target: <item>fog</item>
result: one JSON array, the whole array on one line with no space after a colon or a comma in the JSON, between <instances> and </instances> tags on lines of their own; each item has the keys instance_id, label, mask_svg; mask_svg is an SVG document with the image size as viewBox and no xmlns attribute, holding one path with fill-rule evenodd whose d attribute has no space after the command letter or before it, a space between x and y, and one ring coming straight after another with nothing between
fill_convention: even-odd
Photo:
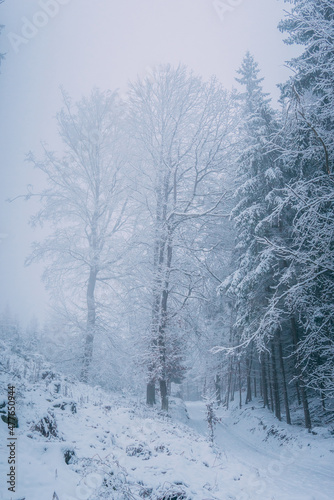
<instances>
[{"instance_id":1,"label":"fog","mask_svg":"<svg viewBox=\"0 0 334 500\"><path fill-rule=\"evenodd\" d=\"M37 201L26 202L20 198L10 204L6 200L26 193L27 185L33 185L36 193L43 179L24 161L26 153L32 150L39 153L41 140L55 150L60 147L54 117L61 106L60 85L75 99L87 94L92 87L126 90L127 82L145 74L158 63L185 64L206 78L214 74L229 89L234 83L235 72L247 50L254 54L265 77L264 87L276 100L279 94L275 83L285 80L290 74L283 62L292 57L296 49L284 45L281 33L275 28L284 14L284 2L273 0L254 0L215 2L211 0L96 0L58 0L55 7L54 1L40 0L8 0L0 6L0 20L4 27L0 40L1 52L7 52L0 77L1 111L2 115L0 136L1 168L0 200L1 206L0 232L1 236L0 256L1 276L0 309L8 305L25 323L33 314L43 319L48 298L40 279L43 266L36 265L26 268L23 263L29 253L31 242L39 236L40 231L34 231L28 225L29 216L37 210ZM218 4L226 6L218 12Z\"/></svg>"}]
</instances>

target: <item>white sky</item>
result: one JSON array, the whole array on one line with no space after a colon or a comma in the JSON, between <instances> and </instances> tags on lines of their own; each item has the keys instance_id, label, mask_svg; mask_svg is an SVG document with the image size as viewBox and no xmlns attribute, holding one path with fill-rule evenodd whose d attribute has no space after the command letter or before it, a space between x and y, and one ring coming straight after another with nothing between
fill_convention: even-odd
<instances>
[{"instance_id":1,"label":"white sky","mask_svg":"<svg viewBox=\"0 0 334 500\"><path fill-rule=\"evenodd\" d=\"M283 43L281 34L276 27L280 19L284 16L283 9L290 7L281 0L223 0L215 2L223 7L219 17L212 0L6 0L0 7L0 23L5 25L0 40L0 51L7 53L0 77L0 106L1 111L0 134L1 169L0 200L0 312L7 304L26 321L34 314L42 317L47 297L40 282L41 266L23 267L31 242L39 235L27 225L29 215L35 211L38 205L20 200L10 204L5 202L6 198L26 193L26 184L39 185L38 175L24 161L25 155L30 149L38 153L41 140L48 142L53 150L59 146L54 117L61 106L59 85L63 85L75 100L89 92L93 86L125 90L128 81L145 74L148 69L158 63L184 63L206 78L214 74L228 89L233 85L235 73L246 51L250 50L258 61L265 79L264 88L277 99L276 83L286 80L289 73L283 62L296 55L296 49ZM35 28L28 22L45 26ZM46 14L43 5L51 10Z\"/></svg>"}]
</instances>

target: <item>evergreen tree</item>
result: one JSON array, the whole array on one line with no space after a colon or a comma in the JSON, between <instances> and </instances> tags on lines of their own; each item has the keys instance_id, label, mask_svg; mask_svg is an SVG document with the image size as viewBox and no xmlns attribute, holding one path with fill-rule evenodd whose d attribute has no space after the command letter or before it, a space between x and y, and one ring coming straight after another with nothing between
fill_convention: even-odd
<instances>
[{"instance_id":1,"label":"evergreen tree","mask_svg":"<svg viewBox=\"0 0 334 500\"><path fill-rule=\"evenodd\" d=\"M245 90L240 95L240 105L243 124L241 131L241 152L238 162L240 184L237 193L237 203L232 213L237 230L236 246L239 258L235 272L224 282L223 288L235 298L236 317L230 352L234 354L235 368L231 367L228 385L230 393L232 382L232 372L238 380L241 406L241 389L245 378L246 403L252 400L252 395L257 393L257 387L261 385L264 405L270 407L281 420L281 393L283 396L287 422L291 423L285 362L283 358L282 319L275 309L270 307L275 288L284 267L284 260L271 247L264 244L267 239L280 243L285 236L281 220L277 217L273 217L272 212L276 202L277 189L282 188L285 179L279 150L277 146L281 141L278 137L280 126L277 114L270 106L270 101L262 88L263 79L259 77L259 67L248 52L239 70L237 81Z\"/></svg>"},{"instance_id":2,"label":"evergreen tree","mask_svg":"<svg viewBox=\"0 0 334 500\"><path fill-rule=\"evenodd\" d=\"M237 316L236 321L236 329L239 343L247 347L253 340L261 351L267 340L258 334L258 325L263 315L273 278L273 272L276 261L273 251L262 252L263 246L259 244L258 238L271 233L272 229L266 221L270 208L270 201L268 195L274 187L281 183L282 176L277 155L272 149L272 136L279 129L275 114L271 108L267 96L263 91L261 83L263 79L258 77L259 69L253 58L248 52L238 72L240 76L237 80L244 88L244 92L240 94L240 102L242 121L240 148L242 152L238 160L238 171L240 178L240 184L237 190L237 203L232 212L232 216L235 222L237 233L237 248L239 255L237 269L225 282L224 286L236 299ZM265 332L269 338L273 332Z\"/></svg>"},{"instance_id":3,"label":"evergreen tree","mask_svg":"<svg viewBox=\"0 0 334 500\"><path fill-rule=\"evenodd\" d=\"M332 2L316 0L308 1L295 0L291 15L281 23L280 29L289 33L288 43L304 44L304 52L289 63L295 73L282 88L282 99L286 110L285 127L282 131L283 142L282 153L287 186L279 196L275 215L281 219L289 219L291 224L289 243L276 246L276 253L286 260L286 268L280 279L275 296L272 301L272 310L290 317L293 323L296 370L302 384L320 392L325 408L325 397L332 397L334 393L333 374L333 328L334 300L333 237L334 231L333 218L334 186L333 182L334 138L333 108L334 100L333 78L334 70L333 38L334 34L334 7Z\"/></svg>"}]
</instances>

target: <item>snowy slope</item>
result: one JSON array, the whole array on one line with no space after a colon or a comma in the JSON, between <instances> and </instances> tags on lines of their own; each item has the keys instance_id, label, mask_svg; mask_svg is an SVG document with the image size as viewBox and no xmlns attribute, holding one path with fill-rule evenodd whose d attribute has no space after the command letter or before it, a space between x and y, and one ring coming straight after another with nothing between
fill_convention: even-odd
<instances>
[{"instance_id":1,"label":"snowy slope","mask_svg":"<svg viewBox=\"0 0 334 500\"><path fill-rule=\"evenodd\" d=\"M122 499L183 500L231 499L320 500L333 498L334 480L332 461L334 446L332 436L311 435L300 429L285 429L283 424L279 426L266 411L248 409L243 413L232 411L222 413L222 423L217 425L215 446L208 443L203 403L187 403L190 420L181 401L171 401L172 417L162 415L129 396L105 393L99 388L93 388L54 373L38 359L28 360L10 354L2 346L0 380L4 390L2 399L6 401L6 388L9 383L15 385L19 428L15 429L16 445L16 491L11 496L6 484L8 450L6 446L9 426L0 420L0 434L1 444L0 457L1 499L26 500ZM283 429L286 437L277 437L276 429ZM276 431L269 432L271 424Z\"/></svg>"},{"instance_id":2,"label":"snowy slope","mask_svg":"<svg viewBox=\"0 0 334 500\"><path fill-rule=\"evenodd\" d=\"M221 423L217 425L215 435L215 443L218 449L223 450L226 458L226 468L235 470L237 479L243 492L237 499L314 500L329 500L334 498L334 446L333 433L328 429L323 429L323 433L311 434L304 429L290 426L282 422L278 422L268 411L257 405L247 407L241 411L235 407L228 412L220 411ZM205 410L203 402L187 403L190 418L190 425L199 432L203 434L207 432L203 417Z\"/></svg>"}]
</instances>

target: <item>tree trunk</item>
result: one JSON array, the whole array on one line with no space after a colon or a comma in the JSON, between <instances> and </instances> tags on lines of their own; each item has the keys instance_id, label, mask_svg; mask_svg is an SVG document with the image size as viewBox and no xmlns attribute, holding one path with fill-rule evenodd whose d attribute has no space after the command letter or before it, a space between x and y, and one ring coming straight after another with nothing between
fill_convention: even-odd
<instances>
[{"instance_id":1,"label":"tree trunk","mask_svg":"<svg viewBox=\"0 0 334 500\"><path fill-rule=\"evenodd\" d=\"M295 382L296 393L297 397L298 404L301 405L301 401L300 390L298 378Z\"/></svg>"},{"instance_id":2,"label":"tree trunk","mask_svg":"<svg viewBox=\"0 0 334 500\"><path fill-rule=\"evenodd\" d=\"M239 407L241 410L242 406L242 389L241 372L241 363L239 359L238 364L238 371L239 389Z\"/></svg>"},{"instance_id":3,"label":"tree trunk","mask_svg":"<svg viewBox=\"0 0 334 500\"><path fill-rule=\"evenodd\" d=\"M273 413L274 411L274 405L273 388L272 373L270 359L269 353L266 355L267 359L267 373L268 377L269 393L270 396L269 401L269 407Z\"/></svg>"},{"instance_id":4,"label":"tree trunk","mask_svg":"<svg viewBox=\"0 0 334 500\"><path fill-rule=\"evenodd\" d=\"M84 351L82 371L81 372L81 382L87 382L88 380L90 367L92 362L93 354L93 345L95 333L96 323L96 314L95 293L96 279L97 275L97 271L95 267L91 267L90 272L87 289L87 319L86 334Z\"/></svg>"},{"instance_id":5,"label":"tree trunk","mask_svg":"<svg viewBox=\"0 0 334 500\"><path fill-rule=\"evenodd\" d=\"M279 390L278 379L276 361L276 355L275 342L273 339L271 348L272 354L272 368L273 390L274 404L275 410L275 414L276 418L281 421L281 408Z\"/></svg>"},{"instance_id":6,"label":"tree trunk","mask_svg":"<svg viewBox=\"0 0 334 500\"><path fill-rule=\"evenodd\" d=\"M262 384L263 400L263 406L269 408L268 389L268 385L266 371L265 355L263 352L261 355L261 376Z\"/></svg>"},{"instance_id":7,"label":"tree trunk","mask_svg":"<svg viewBox=\"0 0 334 500\"><path fill-rule=\"evenodd\" d=\"M309 409L308 400L305 387L302 385L300 385L300 389L303 406L305 422L305 426L310 432L311 426L311 419Z\"/></svg>"},{"instance_id":8,"label":"tree trunk","mask_svg":"<svg viewBox=\"0 0 334 500\"><path fill-rule=\"evenodd\" d=\"M146 404L150 406L152 406L156 403L155 394L155 383L151 381L147 383L146 398Z\"/></svg>"},{"instance_id":9,"label":"tree trunk","mask_svg":"<svg viewBox=\"0 0 334 500\"><path fill-rule=\"evenodd\" d=\"M299 388L302 402L303 406L304 414L305 427L309 430L311 429L311 419L309 409L308 401L306 391L302 379L301 369L299 365L299 362L297 353L297 349L299 340L298 335L298 330L296 321L294 317L291 317L291 325L292 337L294 346L295 354L295 368L297 373L299 384Z\"/></svg>"},{"instance_id":10,"label":"tree trunk","mask_svg":"<svg viewBox=\"0 0 334 500\"><path fill-rule=\"evenodd\" d=\"M254 390L254 397L257 398L257 384L256 375L255 373L253 378Z\"/></svg>"},{"instance_id":11,"label":"tree trunk","mask_svg":"<svg viewBox=\"0 0 334 500\"><path fill-rule=\"evenodd\" d=\"M168 375L166 372L166 341L165 339L167 323L167 309L169 293L169 284L170 272L172 261L173 252L172 239L172 231L169 229L166 244L167 244L167 248L165 276L162 294L160 318L159 333L159 340L158 344L159 346L160 366L163 374L163 378L160 381L161 409L167 411L168 411L167 382Z\"/></svg>"},{"instance_id":12,"label":"tree trunk","mask_svg":"<svg viewBox=\"0 0 334 500\"><path fill-rule=\"evenodd\" d=\"M167 412L168 410L168 403L167 388L167 384L165 380L160 380L159 382L160 386L161 404L161 409Z\"/></svg>"},{"instance_id":13,"label":"tree trunk","mask_svg":"<svg viewBox=\"0 0 334 500\"><path fill-rule=\"evenodd\" d=\"M326 398L325 393L323 389L324 383L323 385L323 381L320 386L321 388L320 395L321 399L322 409L325 415L326 411L326 403L325 405Z\"/></svg>"},{"instance_id":14,"label":"tree trunk","mask_svg":"<svg viewBox=\"0 0 334 500\"><path fill-rule=\"evenodd\" d=\"M286 416L286 420L289 425L291 424L291 420L289 404L286 377L284 362L283 353L282 341L280 332L279 330L277 334L278 350L280 366L282 377L283 391L284 401Z\"/></svg>"},{"instance_id":15,"label":"tree trunk","mask_svg":"<svg viewBox=\"0 0 334 500\"><path fill-rule=\"evenodd\" d=\"M232 378L232 360L230 356L229 363L228 380L227 385L226 398L225 403L226 401L226 407L228 410L229 406L230 396L231 392Z\"/></svg>"},{"instance_id":16,"label":"tree trunk","mask_svg":"<svg viewBox=\"0 0 334 500\"><path fill-rule=\"evenodd\" d=\"M252 401L251 379L252 359L252 353L250 353L250 354L246 359L246 363L247 383L247 388L245 404L246 404L251 401Z\"/></svg>"},{"instance_id":17,"label":"tree trunk","mask_svg":"<svg viewBox=\"0 0 334 500\"><path fill-rule=\"evenodd\" d=\"M219 374L217 374L215 378L215 387L216 397L216 401L218 405L221 405L221 379Z\"/></svg>"},{"instance_id":18,"label":"tree trunk","mask_svg":"<svg viewBox=\"0 0 334 500\"><path fill-rule=\"evenodd\" d=\"M231 391L230 401L233 402L235 397L236 386L237 380L237 365L233 366L232 378Z\"/></svg>"},{"instance_id":19,"label":"tree trunk","mask_svg":"<svg viewBox=\"0 0 334 500\"><path fill-rule=\"evenodd\" d=\"M93 345L94 337L93 333L86 333L84 350L83 363L81 372L81 376L80 378L82 382L87 383L88 381L89 376L89 372L92 360L93 354Z\"/></svg>"}]
</instances>

